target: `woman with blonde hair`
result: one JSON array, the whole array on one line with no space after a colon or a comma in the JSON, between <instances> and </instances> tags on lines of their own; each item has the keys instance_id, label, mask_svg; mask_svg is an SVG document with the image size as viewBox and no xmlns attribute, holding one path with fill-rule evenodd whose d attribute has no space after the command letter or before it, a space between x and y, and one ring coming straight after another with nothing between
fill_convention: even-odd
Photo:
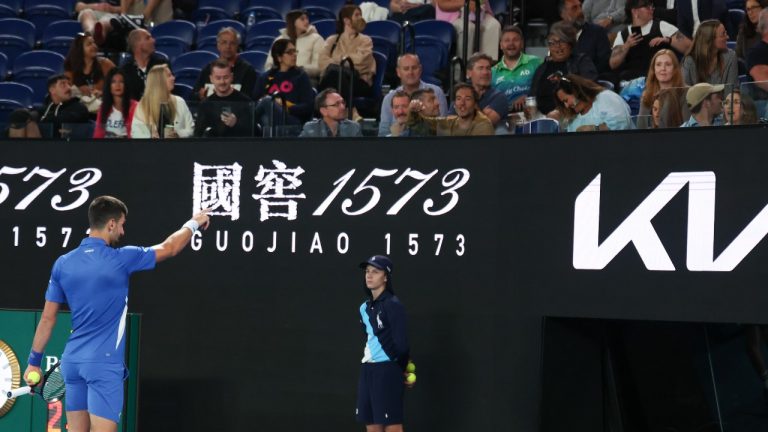
<instances>
[{"instance_id":1,"label":"woman with blonde hair","mask_svg":"<svg viewBox=\"0 0 768 432\"><path fill-rule=\"evenodd\" d=\"M136 138L159 138L162 129L165 138L184 138L192 136L194 131L194 120L185 102L182 98L171 93L175 82L175 78L166 64L161 64L151 68L147 76L145 92L135 112L131 128L131 137Z\"/></svg>"},{"instance_id":2,"label":"woman with blonde hair","mask_svg":"<svg viewBox=\"0 0 768 432\"><path fill-rule=\"evenodd\" d=\"M660 117L663 122L655 127L678 127L680 124L666 124L665 119L677 117L669 114L670 109L679 111L682 118L689 118L690 114L684 96L686 89L683 79L681 68L674 51L667 49L660 49L653 57L646 77L645 88L642 94L637 123L637 129L644 129L652 127L651 117L654 100L662 90L668 90L678 92L677 98L666 98L662 101ZM679 103L670 105L668 101L676 101Z\"/></svg>"},{"instance_id":3,"label":"woman with blonde hair","mask_svg":"<svg viewBox=\"0 0 768 432\"><path fill-rule=\"evenodd\" d=\"M696 31L692 47L690 51L683 61L682 69L685 83L690 86L698 83L705 82L713 85L726 84L726 93L739 84L737 58L735 52L727 47L728 35L724 25L717 19L703 21Z\"/></svg>"}]
</instances>

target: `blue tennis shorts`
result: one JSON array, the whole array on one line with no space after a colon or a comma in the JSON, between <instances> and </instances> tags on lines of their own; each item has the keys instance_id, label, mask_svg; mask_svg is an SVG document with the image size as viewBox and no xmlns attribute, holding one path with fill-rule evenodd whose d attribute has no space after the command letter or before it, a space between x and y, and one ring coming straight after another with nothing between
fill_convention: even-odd
<instances>
[{"instance_id":1,"label":"blue tennis shorts","mask_svg":"<svg viewBox=\"0 0 768 432\"><path fill-rule=\"evenodd\" d=\"M404 381L403 371L396 362L383 362L379 363L366 363L362 364L359 381L356 414L357 421L366 424L377 424L390 425L403 423L403 411Z\"/></svg>"},{"instance_id":2,"label":"blue tennis shorts","mask_svg":"<svg viewBox=\"0 0 768 432\"><path fill-rule=\"evenodd\" d=\"M91 414L119 423L124 401L124 381L127 376L127 370L122 363L76 363L64 361L60 364L66 387L65 406L66 411L77 411L86 410Z\"/></svg>"}]
</instances>

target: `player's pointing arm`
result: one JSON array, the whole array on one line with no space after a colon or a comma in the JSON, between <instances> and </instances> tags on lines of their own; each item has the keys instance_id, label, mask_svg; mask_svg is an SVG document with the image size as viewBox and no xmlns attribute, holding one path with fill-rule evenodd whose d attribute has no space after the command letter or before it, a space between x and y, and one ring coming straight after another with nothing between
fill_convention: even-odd
<instances>
[{"instance_id":1,"label":"player's pointing arm","mask_svg":"<svg viewBox=\"0 0 768 432\"><path fill-rule=\"evenodd\" d=\"M207 229L210 221L208 214L210 210L206 209L196 214L179 229L173 233L163 242L152 247L156 255L156 262L160 262L177 255L190 241L193 234L200 229Z\"/></svg>"}]
</instances>

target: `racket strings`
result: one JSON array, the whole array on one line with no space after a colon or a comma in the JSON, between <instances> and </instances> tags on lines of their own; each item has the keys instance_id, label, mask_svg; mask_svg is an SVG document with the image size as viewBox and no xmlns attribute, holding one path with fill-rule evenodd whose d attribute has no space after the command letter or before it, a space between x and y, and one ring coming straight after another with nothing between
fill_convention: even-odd
<instances>
[{"instance_id":1,"label":"racket strings","mask_svg":"<svg viewBox=\"0 0 768 432\"><path fill-rule=\"evenodd\" d=\"M41 395L45 400L50 401L56 400L61 398L65 391L65 385L64 380L59 370L58 369L52 372L44 384L43 388L41 390Z\"/></svg>"}]
</instances>

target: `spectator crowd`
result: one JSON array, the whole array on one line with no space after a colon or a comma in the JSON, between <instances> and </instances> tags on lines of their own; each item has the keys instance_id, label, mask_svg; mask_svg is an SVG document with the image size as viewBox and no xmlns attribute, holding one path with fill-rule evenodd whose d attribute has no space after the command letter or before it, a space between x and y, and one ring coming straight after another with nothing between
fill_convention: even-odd
<instances>
[{"instance_id":1,"label":"spectator crowd","mask_svg":"<svg viewBox=\"0 0 768 432\"><path fill-rule=\"evenodd\" d=\"M290 10L284 17L284 26L272 42L263 64L252 64L240 56L244 34L234 26L222 26L216 34L216 59L203 66L189 92L180 92L169 57L158 50L152 28L173 19L172 0L77 1L73 13L84 30L74 37L63 63L63 73L49 76L43 106L14 110L8 117L8 137L40 137L46 129L53 138L69 136L72 123L92 125L92 138L153 138L291 136L312 137L361 136L365 133L383 136L457 136L511 134L527 124L548 124L547 130L586 131L751 124L762 121L768 96L768 0L747 0L742 21L735 30L722 9L723 0L677 0L674 10L667 1L634 0L557 0L560 20L548 26L545 55L537 56L526 51L524 29L516 25L503 25L486 0L470 2L468 28L464 29L464 0L392 0L388 8L350 3L339 8L332 33L325 38L304 9ZM426 75L422 57L406 44L383 66L375 53L378 40L365 32L367 24L377 18L409 24L433 20L450 22L454 33L450 53L462 57L464 30L468 33L468 58L462 59L463 75L453 68L442 73L443 80ZM365 118L376 118L379 127L365 131ZM474 40L478 22L480 39Z\"/></svg>"}]
</instances>

